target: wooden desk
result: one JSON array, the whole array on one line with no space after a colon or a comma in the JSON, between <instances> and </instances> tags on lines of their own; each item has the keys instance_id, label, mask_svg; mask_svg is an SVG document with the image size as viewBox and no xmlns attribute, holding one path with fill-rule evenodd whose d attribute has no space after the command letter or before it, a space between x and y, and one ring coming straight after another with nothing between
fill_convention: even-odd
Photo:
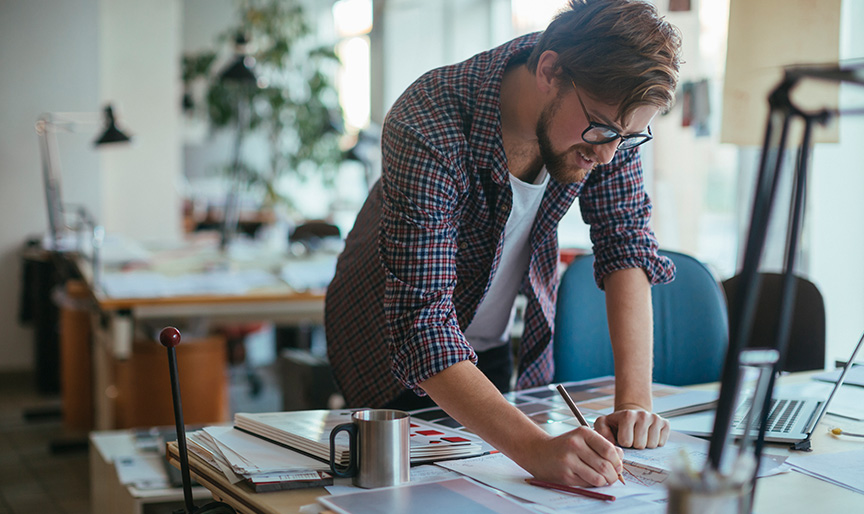
<instances>
[{"instance_id":1,"label":"wooden desk","mask_svg":"<svg viewBox=\"0 0 864 514\"><path fill-rule=\"evenodd\" d=\"M132 360L138 328L149 320L156 320L160 323L180 323L191 318L203 318L220 323L232 323L240 321L265 321L291 325L323 323L324 295L322 291L298 291L279 278L279 266L287 264L283 256L280 261L272 257L247 260L238 264L232 264L232 269L260 268L274 274L275 280L265 287L256 287L242 293L186 294L173 294L169 296L155 296L139 295L124 297L110 296L94 279L88 260L72 257L88 289L93 309L82 316L88 316L92 332L93 390L94 428L101 430L117 428L114 405L118 392L115 365ZM162 272L169 276L202 273L214 261L215 249L209 249L193 256L188 252L171 261L163 258L150 267L155 271ZM146 337L155 338L156 334L147 332Z\"/></svg>"},{"instance_id":2,"label":"wooden desk","mask_svg":"<svg viewBox=\"0 0 864 514\"><path fill-rule=\"evenodd\" d=\"M758 514L831 513L855 513L864 500L860 494L793 471L785 474L759 479L757 483L754 512ZM328 494L324 488L280 492L256 493L242 483L238 486L232 485L222 475L193 454L189 456L191 472L195 480L211 491L214 497L231 505L239 512L253 514L278 514L298 512L301 506L315 502L317 497ZM827 432L827 426L840 425L846 430L859 433L864 430L864 422L856 422L826 414L813 436L813 453L833 453L864 449L864 442L855 438L837 438ZM789 456L806 454L788 450L788 446L768 444L765 453ZM179 461L171 455L176 455L176 443L170 443L168 451L170 462L179 468ZM784 377L786 381L808 380L813 373L802 373L792 377ZM713 386L699 386L705 389Z\"/></svg>"}]
</instances>

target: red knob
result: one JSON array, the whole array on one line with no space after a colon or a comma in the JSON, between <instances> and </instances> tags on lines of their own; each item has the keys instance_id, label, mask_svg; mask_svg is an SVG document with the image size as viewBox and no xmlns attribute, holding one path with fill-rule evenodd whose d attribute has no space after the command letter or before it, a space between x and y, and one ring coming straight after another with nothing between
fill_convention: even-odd
<instances>
[{"instance_id":1,"label":"red knob","mask_svg":"<svg viewBox=\"0 0 864 514\"><path fill-rule=\"evenodd\" d=\"M177 328L173 327L167 327L162 329L159 336L159 340L162 345L168 348L173 348L180 344L181 338L180 332Z\"/></svg>"}]
</instances>

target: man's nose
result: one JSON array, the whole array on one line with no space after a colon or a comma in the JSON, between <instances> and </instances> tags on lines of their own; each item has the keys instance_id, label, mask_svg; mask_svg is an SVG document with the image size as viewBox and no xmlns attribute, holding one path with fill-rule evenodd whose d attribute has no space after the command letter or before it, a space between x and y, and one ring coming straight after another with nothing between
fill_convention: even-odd
<instances>
[{"instance_id":1,"label":"man's nose","mask_svg":"<svg viewBox=\"0 0 864 514\"><path fill-rule=\"evenodd\" d=\"M595 153L600 164L608 164L613 159L618 147L620 140L616 139L604 144L595 146Z\"/></svg>"}]
</instances>

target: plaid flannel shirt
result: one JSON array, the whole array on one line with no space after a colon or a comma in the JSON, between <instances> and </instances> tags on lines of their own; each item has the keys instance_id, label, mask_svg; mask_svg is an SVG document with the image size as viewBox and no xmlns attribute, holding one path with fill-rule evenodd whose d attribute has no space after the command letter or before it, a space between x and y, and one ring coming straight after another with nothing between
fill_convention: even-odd
<instances>
[{"instance_id":1,"label":"plaid flannel shirt","mask_svg":"<svg viewBox=\"0 0 864 514\"><path fill-rule=\"evenodd\" d=\"M327 292L325 319L328 353L333 373L349 406L381 407L408 387L424 395L418 384L459 361L476 359L476 354L462 332L470 323L496 269L512 201L507 162L501 137L499 93L504 70L512 56L531 50L540 34L529 34L453 66L442 67L424 75L405 91L389 112L382 131L383 171L358 216ZM619 269L643 267L652 284L668 282L675 276L672 262L657 255L657 243L648 224L652 207L644 190L638 150L619 151L611 164L596 167L581 183L564 185L550 180L530 235L531 258L519 290L528 299L524 317L524 333L519 352L517 390L550 382L553 370L551 346L558 284L557 224L578 196L584 220L589 224L596 261L595 276L599 287L605 275Z\"/></svg>"}]
</instances>

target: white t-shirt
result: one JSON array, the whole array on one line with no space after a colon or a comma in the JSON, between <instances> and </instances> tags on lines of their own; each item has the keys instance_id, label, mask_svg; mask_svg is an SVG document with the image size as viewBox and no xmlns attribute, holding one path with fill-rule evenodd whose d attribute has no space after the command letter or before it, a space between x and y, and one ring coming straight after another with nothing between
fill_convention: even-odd
<instances>
[{"instance_id":1,"label":"white t-shirt","mask_svg":"<svg viewBox=\"0 0 864 514\"><path fill-rule=\"evenodd\" d=\"M505 227L503 247L498 267L471 323L463 333L476 351L484 351L508 343L514 315L514 302L524 274L527 269L530 257L529 235L549 180L549 176L544 166L532 185L510 175L510 182L513 198L512 209Z\"/></svg>"}]
</instances>

